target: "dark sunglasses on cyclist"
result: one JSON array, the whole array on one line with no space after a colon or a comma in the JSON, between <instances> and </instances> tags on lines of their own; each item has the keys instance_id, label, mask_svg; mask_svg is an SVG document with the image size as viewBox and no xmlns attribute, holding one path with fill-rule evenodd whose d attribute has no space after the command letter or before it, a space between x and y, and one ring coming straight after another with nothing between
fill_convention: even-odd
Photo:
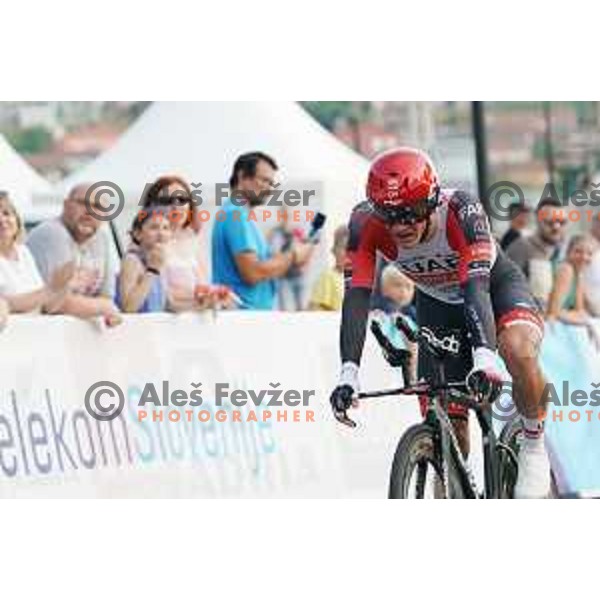
<instances>
[{"instance_id":1,"label":"dark sunglasses on cyclist","mask_svg":"<svg viewBox=\"0 0 600 600\"><path fill-rule=\"evenodd\" d=\"M410 225L420 223L428 219L439 203L437 194L429 198L424 199L411 206L404 206L384 208L379 206L375 206L375 211L387 224L391 225L395 224Z\"/></svg>"}]
</instances>

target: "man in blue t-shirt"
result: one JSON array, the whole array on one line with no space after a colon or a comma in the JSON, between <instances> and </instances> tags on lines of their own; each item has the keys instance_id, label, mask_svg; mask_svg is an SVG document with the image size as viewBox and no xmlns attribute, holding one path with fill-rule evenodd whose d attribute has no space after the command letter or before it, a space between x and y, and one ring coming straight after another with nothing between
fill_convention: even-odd
<instances>
[{"instance_id":1,"label":"man in blue t-shirt","mask_svg":"<svg viewBox=\"0 0 600 600\"><path fill-rule=\"evenodd\" d=\"M308 260L312 251L312 245L295 241L290 248L280 253L272 254L262 232L255 221L249 219L249 213L255 207L263 204L274 185L277 166L272 158L260 152L253 152L239 156L235 163L230 181L233 198L225 202L216 219L212 235L212 269L214 282L230 287L240 298L242 302L241 308L256 310L273 310L276 295L275 280L285 274L295 265L302 265Z\"/></svg>"}]
</instances>

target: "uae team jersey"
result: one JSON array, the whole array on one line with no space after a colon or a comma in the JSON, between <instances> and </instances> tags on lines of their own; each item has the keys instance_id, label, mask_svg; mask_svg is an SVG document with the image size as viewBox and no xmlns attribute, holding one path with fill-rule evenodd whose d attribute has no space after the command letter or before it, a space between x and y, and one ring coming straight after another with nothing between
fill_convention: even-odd
<instances>
[{"instance_id":1,"label":"uae team jersey","mask_svg":"<svg viewBox=\"0 0 600 600\"><path fill-rule=\"evenodd\" d=\"M398 247L385 224L376 214L367 201L355 207L350 221L349 268L345 274L351 287L363 287L372 288L378 254L391 261L423 292L443 302L457 304L465 302L462 286L468 278L482 274L489 274L496 258L496 245L491 235L488 221L480 202L461 192L443 189L440 194L441 203L437 210L438 226L432 237L410 249Z\"/></svg>"}]
</instances>

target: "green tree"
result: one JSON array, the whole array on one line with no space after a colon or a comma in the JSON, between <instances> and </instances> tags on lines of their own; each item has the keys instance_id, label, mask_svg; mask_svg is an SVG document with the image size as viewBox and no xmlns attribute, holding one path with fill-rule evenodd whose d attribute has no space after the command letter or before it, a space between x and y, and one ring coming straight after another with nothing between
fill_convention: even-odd
<instances>
[{"instance_id":1,"label":"green tree","mask_svg":"<svg viewBox=\"0 0 600 600\"><path fill-rule=\"evenodd\" d=\"M9 136L9 140L13 146L19 153L28 154L34 154L44 152L50 149L53 142L52 135L47 129L42 126L33 126L31 127L22 129L13 133Z\"/></svg>"},{"instance_id":2,"label":"green tree","mask_svg":"<svg viewBox=\"0 0 600 600\"><path fill-rule=\"evenodd\" d=\"M330 130L332 129L337 119L342 118L352 118L354 110L353 103L346 101L305 101L300 103L320 124Z\"/></svg>"}]
</instances>

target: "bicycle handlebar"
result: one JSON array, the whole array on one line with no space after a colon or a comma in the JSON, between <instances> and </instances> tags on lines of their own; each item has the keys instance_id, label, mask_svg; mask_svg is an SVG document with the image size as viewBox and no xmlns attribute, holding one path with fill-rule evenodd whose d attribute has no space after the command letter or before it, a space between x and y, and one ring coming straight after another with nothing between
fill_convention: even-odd
<instances>
[{"instance_id":1,"label":"bicycle handlebar","mask_svg":"<svg viewBox=\"0 0 600 600\"><path fill-rule=\"evenodd\" d=\"M460 341L453 335L449 335L441 339L436 336L430 328L420 327L409 317L403 314L398 314L394 323L398 329L406 338L409 342L421 344L435 359L441 362L449 356L458 356L460 352ZM416 382L416 383L399 388L369 392L362 392L357 395L358 399L373 398L396 395L419 395L432 396L443 390L450 391L459 391L465 396L464 403L469 402L467 385L463 382L457 383L445 383L433 385L426 382ZM385 335L376 321L371 323L371 330L382 349L389 363L393 366L406 366L411 351L395 348L391 342ZM406 383L406 374L404 374Z\"/></svg>"},{"instance_id":2,"label":"bicycle handlebar","mask_svg":"<svg viewBox=\"0 0 600 600\"><path fill-rule=\"evenodd\" d=\"M441 390L454 390L460 392L466 396L469 394L466 384L462 382L447 383L439 386L433 386L426 382L416 383L416 384L400 388L394 388L369 392L359 392L356 398L360 399L373 398L396 395L425 395L430 396L436 394Z\"/></svg>"}]
</instances>

